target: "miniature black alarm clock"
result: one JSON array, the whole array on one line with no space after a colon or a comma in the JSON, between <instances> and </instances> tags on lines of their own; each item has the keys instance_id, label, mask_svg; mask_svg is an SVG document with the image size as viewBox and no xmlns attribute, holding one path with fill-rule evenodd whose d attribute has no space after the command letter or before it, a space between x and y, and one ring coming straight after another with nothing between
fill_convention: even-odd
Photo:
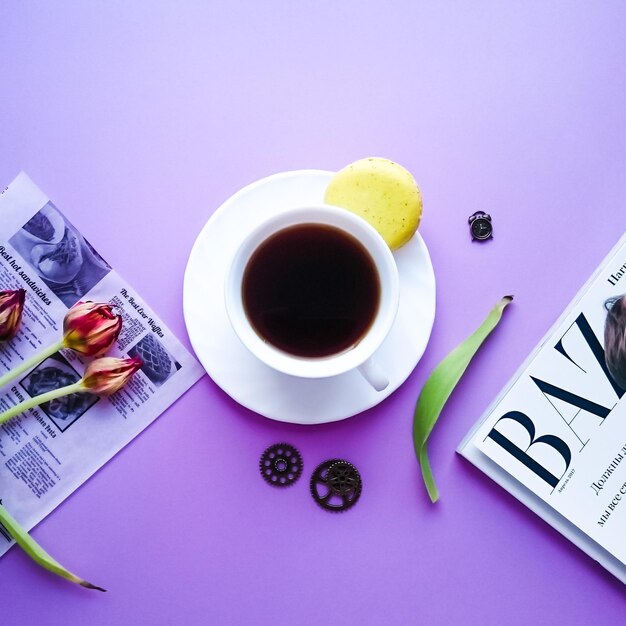
<instances>
[{"instance_id":1,"label":"miniature black alarm clock","mask_svg":"<svg viewBox=\"0 0 626 626\"><path fill-rule=\"evenodd\" d=\"M470 226L470 232L473 240L484 241L493 238L493 229L491 216L481 211L478 211L469 217L468 222Z\"/></svg>"}]
</instances>

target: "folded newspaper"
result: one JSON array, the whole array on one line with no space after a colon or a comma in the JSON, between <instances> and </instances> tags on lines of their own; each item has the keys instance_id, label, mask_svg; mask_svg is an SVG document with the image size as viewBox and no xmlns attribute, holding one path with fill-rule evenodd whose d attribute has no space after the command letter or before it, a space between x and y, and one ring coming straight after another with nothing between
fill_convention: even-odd
<instances>
[{"instance_id":1,"label":"folded newspaper","mask_svg":"<svg viewBox=\"0 0 626 626\"><path fill-rule=\"evenodd\" d=\"M26 299L20 332L13 340L0 344L0 376L61 338L64 314L75 302L88 300L112 303L123 318L123 327L115 347L108 353L112 356L139 356L144 364L124 389L110 397L99 397L86 393L67 396L32 409L0 426L0 497L6 507L25 528L31 529L156 418L204 374L202 368L130 285L118 274L25 174L21 172L0 196L0 290L26 289ZM66 349L55 354L0 391L0 413L28 398L81 379L87 360ZM0 524L0 557L8 550L13 541Z\"/></svg>"}]
</instances>

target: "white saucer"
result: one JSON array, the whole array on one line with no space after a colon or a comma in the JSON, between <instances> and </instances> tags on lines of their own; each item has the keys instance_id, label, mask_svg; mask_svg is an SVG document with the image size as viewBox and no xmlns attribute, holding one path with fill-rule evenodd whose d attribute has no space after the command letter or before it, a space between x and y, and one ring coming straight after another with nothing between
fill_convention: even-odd
<instances>
[{"instance_id":1,"label":"white saucer","mask_svg":"<svg viewBox=\"0 0 626 626\"><path fill-rule=\"evenodd\" d=\"M273 175L245 187L230 198L213 214L200 233L192 249L185 274L183 303L186 325L193 348L209 375L225 392L242 405L269 418L281 421L302 424L316 424L344 419L374 406L386 398L404 382L421 358L429 339L435 315L435 278L428 250L419 233L407 244L394 253L400 275L400 302L396 321L385 341L375 354L376 361L389 378L390 384L383 392L375 392L356 370L326 379L301 379L277 372L254 357L241 343L229 323L224 304L224 281L230 261L247 232L276 211L298 206L322 203L326 188L334 172L319 170L302 170Z\"/></svg>"}]
</instances>

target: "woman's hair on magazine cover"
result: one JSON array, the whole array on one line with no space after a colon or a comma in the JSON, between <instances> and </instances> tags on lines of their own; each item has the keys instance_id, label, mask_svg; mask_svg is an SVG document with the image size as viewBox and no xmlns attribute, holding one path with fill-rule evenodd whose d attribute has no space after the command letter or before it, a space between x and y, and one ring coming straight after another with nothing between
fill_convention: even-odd
<instances>
[{"instance_id":1,"label":"woman's hair on magazine cover","mask_svg":"<svg viewBox=\"0 0 626 626\"><path fill-rule=\"evenodd\" d=\"M626 389L626 294L605 301L605 306L607 313L604 337L606 364L611 375L617 383L622 389Z\"/></svg>"}]
</instances>

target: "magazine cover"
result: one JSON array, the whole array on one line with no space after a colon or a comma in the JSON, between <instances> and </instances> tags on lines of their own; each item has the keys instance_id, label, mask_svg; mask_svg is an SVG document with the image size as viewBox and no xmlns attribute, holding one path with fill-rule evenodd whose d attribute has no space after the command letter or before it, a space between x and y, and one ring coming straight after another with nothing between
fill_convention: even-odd
<instances>
[{"instance_id":1,"label":"magazine cover","mask_svg":"<svg viewBox=\"0 0 626 626\"><path fill-rule=\"evenodd\" d=\"M612 251L460 446L459 452L479 467L626 583L626 545L623 532L626 520L626 235Z\"/></svg>"}]
</instances>

